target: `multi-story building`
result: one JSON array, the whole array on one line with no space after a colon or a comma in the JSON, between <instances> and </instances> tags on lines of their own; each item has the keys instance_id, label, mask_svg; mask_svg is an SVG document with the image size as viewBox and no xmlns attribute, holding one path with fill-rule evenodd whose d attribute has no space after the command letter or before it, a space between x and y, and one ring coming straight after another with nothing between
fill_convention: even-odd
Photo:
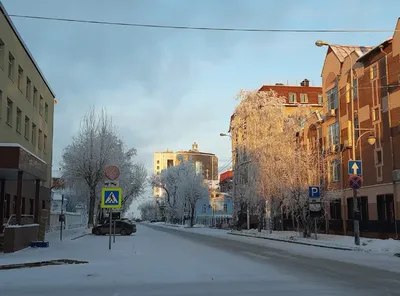
<instances>
[{"instance_id":1,"label":"multi-story building","mask_svg":"<svg viewBox=\"0 0 400 296\"><path fill-rule=\"evenodd\" d=\"M22 218L31 217L37 224L40 220L41 210L49 208L52 160L54 94L24 42L13 24L4 7L0 4L0 156L0 230L3 231L3 224L22 224L26 220ZM29 239L35 239L38 230L33 227L31 232L26 228L22 231L6 227L2 236L5 251L15 250L25 246ZM12 241L19 242L18 246L10 244L7 240L7 232L18 237Z\"/></svg>"},{"instance_id":2,"label":"multi-story building","mask_svg":"<svg viewBox=\"0 0 400 296\"><path fill-rule=\"evenodd\" d=\"M156 152L154 152L153 163L153 171L154 175L156 175L160 174L163 170L175 165L176 163L176 154L168 149L166 151ZM153 192L153 196L157 198L161 197L163 194L163 190L160 188L154 187Z\"/></svg>"},{"instance_id":3,"label":"multi-story building","mask_svg":"<svg viewBox=\"0 0 400 296\"><path fill-rule=\"evenodd\" d=\"M231 169L227 171L220 174L219 184L220 190L221 192L226 193L231 193L233 188L233 172Z\"/></svg>"},{"instance_id":4,"label":"multi-story building","mask_svg":"<svg viewBox=\"0 0 400 296\"><path fill-rule=\"evenodd\" d=\"M180 157L182 157L184 161L192 160L198 173L203 173L204 178L208 183L209 187L214 189L218 184L218 158L215 154L206 152L199 152L198 145L195 141L192 145L192 149L183 151L177 151L176 156L177 166L180 162Z\"/></svg>"},{"instance_id":5,"label":"multi-story building","mask_svg":"<svg viewBox=\"0 0 400 296\"><path fill-rule=\"evenodd\" d=\"M262 92L271 90L277 93L278 96L285 98L286 101L284 106L285 108L285 112L288 114L295 112L297 108L303 106L307 106L311 111L315 110L319 110L323 107L322 96L322 88L317 86L310 86L309 80L305 79L300 83L300 86L296 85L285 85L281 83L277 83L274 85L263 85L258 91ZM233 166L235 166L237 162L236 150L243 144L244 132L243 130L234 130L232 127L232 123L235 119L235 113L231 117L230 122L229 133L231 133L231 137Z\"/></svg>"},{"instance_id":6,"label":"multi-story building","mask_svg":"<svg viewBox=\"0 0 400 296\"><path fill-rule=\"evenodd\" d=\"M192 144L192 149L183 151L179 151L175 152L169 150L161 152L154 152L153 169L155 175L161 174L162 170L166 169L171 166L179 165L181 162L180 158L185 161L192 160L195 166L197 173L202 173L206 182L211 190L216 188L218 184L218 159L216 155L211 153L201 152L198 149L198 145L196 142ZM161 197L163 194L163 189L154 187L153 191L154 197Z\"/></svg>"},{"instance_id":7,"label":"multi-story building","mask_svg":"<svg viewBox=\"0 0 400 296\"><path fill-rule=\"evenodd\" d=\"M331 231L352 234L355 213L360 221L360 230L362 235L367 236L382 237L395 236L399 227L400 197L399 183L400 153L400 85L400 34L396 31L400 29L400 22L398 20L394 36L374 47L331 45L325 42L318 44L328 46L327 52L322 72L323 110L318 116L312 117L305 127L304 134L309 146L316 147L326 161L321 165L327 178L321 182L327 192L334 190L340 192L339 197L330 204L329 227ZM353 205L353 192L349 185L348 161L355 158L362 161L363 170L362 175L363 183L358 192L357 212Z\"/></svg>"},{"instance_id":8,"label":"multi-story building","mask_svg":"<svg viewBox=\"0 0 400 296\"><path fill-rule=\"evenodd\" d=\"M276 92L280 96L286 99L285 107L285 111L289 114L295 111L299 105L306 105L313 108L318 108L322 107L322 88L319 86L310 86L308 79L304 79L300 84L300 86L296 85L285 85L281 83L277 83L274 85L263 85L258 91L265 91L272 90Z\"/></svg>"}]
</instances>

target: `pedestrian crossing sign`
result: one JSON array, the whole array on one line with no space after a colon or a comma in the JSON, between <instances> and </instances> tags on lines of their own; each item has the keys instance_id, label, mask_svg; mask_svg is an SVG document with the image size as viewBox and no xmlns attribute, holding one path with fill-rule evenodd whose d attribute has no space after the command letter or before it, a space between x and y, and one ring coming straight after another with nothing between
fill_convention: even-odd
<instances>
[{"instance_id":1,"label":"pedestrian crossing sign","mask_svg":"<svg viewBox=\"0 0 400 296\"><path fill-rule=\"evenodd\" d=\"M117 208L121 208L122 206L122 189L120 188L102 188L101 203L101 208L110 208L108 209Z\"/></svg>"}]
</instances>

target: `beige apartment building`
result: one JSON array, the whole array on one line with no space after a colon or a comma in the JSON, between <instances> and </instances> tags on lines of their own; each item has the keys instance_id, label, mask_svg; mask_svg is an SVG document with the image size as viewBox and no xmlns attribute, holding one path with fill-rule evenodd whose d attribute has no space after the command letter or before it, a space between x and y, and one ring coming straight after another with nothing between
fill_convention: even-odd
<instances>
[{"instance_id":1,"label":"beige apartment building","mask_svg":"<svg viewBox=\"0 0 400 296\"><path fill-rule=\"evenodd\" d=\"M167 149L166 151L156 152L154 152L153 161L153 171L154 175L158 175L159 174L165 169L171 166L174 166L176 162L176 155L174 152ZM162 196L163 192L161 188L154 187L153 192L154 197L158 198Z\"/></svg>"},{"instance_id":2,"label":"beige apartment building","mask_svg":"<svg viewBox=\"0 0 400 296\"><path fill-rule=\"evenodd\" d=\"M49 209L52 162L53 120L55 96L26 45L17 31L5 9L0 2L0 236L0 251L10 252L25 247L29 240L37 240L39 228L13 228L11 224L31 224L32 220L36 223L40 222L41 209ZM15 238L11 241L7 240L7 236Z\"/></svg>"}]
</instances>

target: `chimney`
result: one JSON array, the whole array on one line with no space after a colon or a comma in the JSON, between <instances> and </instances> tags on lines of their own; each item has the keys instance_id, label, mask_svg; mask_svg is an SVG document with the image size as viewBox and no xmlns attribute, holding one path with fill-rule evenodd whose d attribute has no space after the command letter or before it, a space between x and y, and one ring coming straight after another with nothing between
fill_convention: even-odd
<instances>
[{"instance_id":1,"label":"chimney","mask_svg":"<svg viewBox=\"0 0 400 296\"><path fill-rule=\"evenodd\" d=\"M299 84L304 87L309 87L309 80L308 79L305 79Z\"/></svg>"}]
</instances>

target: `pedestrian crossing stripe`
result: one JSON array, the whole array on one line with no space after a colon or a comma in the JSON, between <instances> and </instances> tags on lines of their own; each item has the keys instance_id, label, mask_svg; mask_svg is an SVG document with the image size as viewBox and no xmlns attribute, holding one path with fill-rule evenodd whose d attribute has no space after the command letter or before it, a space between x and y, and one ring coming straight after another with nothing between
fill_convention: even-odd
<instances>
[{"instance_id":1,"label":"pedestrian crossing stripe","mask_svg":"<svg viewBox=\"0 0 400 296\"><path fill-rule=\"evenodd\" d=\"M122 206L122 189L120 188L102 188L101 203L101 207L104 208L121 208Z\"/></svg>"}]
</instances>

